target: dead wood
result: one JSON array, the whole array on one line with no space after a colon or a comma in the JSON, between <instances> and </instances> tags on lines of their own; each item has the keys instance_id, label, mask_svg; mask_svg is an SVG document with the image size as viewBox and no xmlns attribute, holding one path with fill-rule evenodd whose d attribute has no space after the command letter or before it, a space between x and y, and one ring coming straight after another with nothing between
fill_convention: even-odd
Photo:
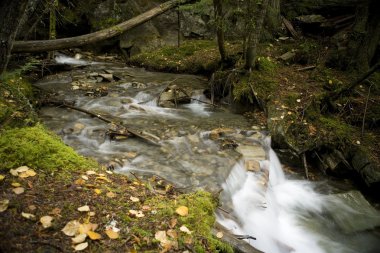
<instances>
[{"instance_id":1,"label":"dead wood","mask_svg":"<svg viewBox=\"0 0 380 253\"><path fill-rule=\"evenodd\" d=\"M282 15L282 21L287 29L290 33L294 39L299 39L300 37L298 33L294 28L290 21L289 21L284 17Z\"/></svg>"},{"instance_id":2,"label":"dead wood","mask_svg":"<svg viewBox=\"0 0 380 253\"><path fill-rule=\"evenodd\" d=\"M116 123L100 115L90 111L71 105L66 101L47 100L49 101L44 101L44 104L48 104L55 105L68 108L71 109L82 112L91 116L99 119L107 123L112 124L116 126L117 130L111 130L113 136L119 135L122 136L135 136L140 138L147 142L155 145L160 146L159 142L160 138L152 134L145 131L135 130L125 126L121 124Z\"/></svg>"},{"instance_id":3,"label":"dead wood","mask_svg":"<svg viewBox=\"0 0 380 253\"><path fill-rule=\"evenodd\" d=\"M41 52L57 50L81 46L111 38L119 35L130 29L142 24L159 15L167 11L180 5L186 4L194 2L193 0L170 0L156 7L133 18L112 27L105 29L92 33L74 37L51 40L22 41L14 41L12 52Z\"/></svg>"}]
</instances>

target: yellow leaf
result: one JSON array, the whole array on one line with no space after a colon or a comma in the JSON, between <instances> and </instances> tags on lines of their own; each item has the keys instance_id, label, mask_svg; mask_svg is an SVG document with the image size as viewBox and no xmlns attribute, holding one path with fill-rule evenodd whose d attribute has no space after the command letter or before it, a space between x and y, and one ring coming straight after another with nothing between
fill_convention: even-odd
<instances>
[{"instance_id":1,"label":"yellow leaf","mask_svg":"<svg viewBox=\"0 0 380 253\"><path fill-rule=\"evenodd\" d=\"M9 204L9 200L7 199L2 199L4 200L0 200L0 213L5 211L6 210L7 210Z\"/></svg>"},{"instance_id":2,"label":"yellow leaf","mask_svg":"<svg viewBox=\"0 0 380 253\"><path fill-rule=\"evenodd\" d=\"M117 239L119 236L119 234L111 229L106 229L108 230L105 230L106 235L111 239Z\"/></svg>"},{"instance_id":3,"label":"yellow leaf","mask_svg":"<svg viewBox=\"0 0 380 253\"><path fill-rule=\"evenodd\" d=\"M89 179L86 175L82 175L81 177L82 179L87 181Z\"/></svg>"},{"instance_id":4,"label":"yellow leaf","mask_svg":"<svg viewBox=\"0 0 380 253\"><path fill-rule=\"evenodd\" d=\"M90 223L86 223L84 224L80 224L78 230L80 235L81 234L86 234L90 231L92 230L92 224Z\"/></svg>"},{"instance_id":5,"label":"yellow leaf","mask_svg":"<svg viewBox=\"0 0 380 253\"><path fill-rule=\"evenodd\" d=\"M102 238L102 236L98 233L92 231L88 231L87 234L91 240L98 240Z\"/></svg>"},{"instance_id":6,"label":"yellow leaf","mask_svg":"<svg viewBox=\"0 0 380 253\"><path fill-rule=\"evenodd\" d=\"M27 219L34 220L35 219L35 215L28 213L21 212L23 213L21 213L22 217L23 217Z\"/></svg>"},{"instance_id":7,"label":"yellow leaf","mask_svg":"<svg viewBox=\"0 0 380 253\"><path fill-rule=\"evenodd\" d=\"M0 174L0 181L2 181L5 177L5 176Z\"/></svg>"},{"instance_id":8,"label":"yellow leaf","mask_svg":"<svg viewBox=\"0 0 380 253\"><path fill-rule=\"evenodd\" d=\"M83 242L85 243L81 243L75 246L74 249L76 251L81 251L87 248L88 246L88 242Z\"/></svg>"},{"instance_id":9,"label":"yellow leaf","mask_svg":"<svg viewBox=\"0 0 380 253\"><path fill-rule=\"evenodd\" d=\"M130 199L132 202L139 202L140 201L139 198L131 196Z\"/></svg>"},{"instance_id":10,"label":"yellow leaf","mask_svg":"<svg viewBox=\"0 0 380 253\"><path fill-rule=\"evenodd\" d=\"M82 178L78 178L80 179L77 179L74 183L78 185L82 185L86 183L85 182Z\"/></svg>"},{"instance_id":11,"label":"yellow leaf","mask_svg":"<svg viewBox=\"0 0 380 253\"><path fill-rule=\"evenodd\" d=\"M68 222L62 230L61 230L65 235L70 236L74 236L78 231L81 224L76 220L71 220L73 221Z\"/></svg>"},{"instance_id":12,"label":"yellow leaf","mask_svg":"<svg viewBox=\"0 0 380 253\"><path fill-rule=\"evenodd\" d=\"M21 184L17 182L13 182L11 185L14 187L20 187L21 185Z\"/></svg>"},{"instance_id":13,"label":"yellow leaf","mask_svg":"<svg viewBox=\"0 0 380 253\"><path fill-rule=\"evenodd\" d=\"M178 237L178 235L176 231L172 229L168 229L170 230L167 230L167 235L174 239L177 239Z\"/></svg>"},{"instance_id":14,"label":"yellow leaf","mask_svg":"<svg viewBox=\"0 0 380 253\"><path fill-rule=\"evenodd\" d=\"M52 225L52 221L54 218L50 216L44 216L40 218L40 221L42 225L44 228L48 228Z\"/></svg>"},{"instance_id":15,"label":"yellow leaf","mask_svg":"<svg viewBox=\"0 0 380 253\"><path fill-rule=\"evenodd\" d=\"M220 239L224 236L223 232L219 231L218 233L217 231L216 237Z\"/></svg>"},{"instance_id":16,"label":"yellow leaf","mask_svg":"<svg viewBox=\"0 0 380 253\"><path fill-rule=\"evenodd\" d=\"M96 172L91 170L87 171L86 172L87 175L92 175L96 174Z\"/></svg>"},{"instance_id":17,"label":"yellow leaf","mask_svg":"<svg viewBox=\"0 0 380 253\"><path fill-rule=\"evenodd\" d=\"M13 191L13 192L18 195L24 193L25 189L22 187L18 187L11 190Z\"/></svg>"},{"instance_id":18,"label":"yellow leaf","mask_svg":"<svg viewBox=\"0 0 380 253\"><path fill-rule=\"evenodd\" d=\"M107 182L111 182L109 179L104 176L103 176L96 177L96 180L102 180Z\"/></svg>"},{"instance_id":19,"label":"yellow leaf","mask_svg":"<svg viewBox=\"0 0 380 253\"><path fill-rule=\"evenodd\" d=\"M87 236L87 234L80 234L76 236L77 237L72 238L72 243L74 244L78 244L84 242Z\"/></svg>"},{"instance_id":20,"label":"yellow leaf","mask_svg":"<svg viewBox=\"0 0 380 253\"><path fill-rule=\"evenodd\" d=\"M78 211L83 212L89 212L90 210L89 206L87 205L83 206L82 206L77 209Z\"/></svg>"},{"instance_id":21,"label":"yellow leaf","mask_svg":"<svg viewBox=\"0 0 380 253\"><path fill-rule=\"evenodd\" d=\"M112 192L107 192L106 196L110 198L112 198L116 197L116 194Z\"/></svg>"},{"instance_id":22,"label":"yellow leaf","mask_svg":"<svg viewBox=\"0 0 380 253\"><path fill-rule=\"evenodd\" d=\"M102 191L99 189L94 189L94 192L99 195L99 193L100 195Z\"/></svg>"},{"instance_id":23,"label":"yellow leaf","mask_svg":"<svg viewBox=\"0 0 380 253\"><path fill-rule=\"evenodd\" d=\"M33 177L37 174L34 170L30 169L25 172L28 176Z\"/></svg>"},{"instance_id":24,"label":"yellow leaf","mask_svg":"<svg viewBox=\"0 0 380 253\"><path fill-rule=\"evenodd\" d=\"M187 216L189 211L187 207L185 206L181 206L176 209L176 213L180 215L181 216Z\"/></svg>"}]
</instances>

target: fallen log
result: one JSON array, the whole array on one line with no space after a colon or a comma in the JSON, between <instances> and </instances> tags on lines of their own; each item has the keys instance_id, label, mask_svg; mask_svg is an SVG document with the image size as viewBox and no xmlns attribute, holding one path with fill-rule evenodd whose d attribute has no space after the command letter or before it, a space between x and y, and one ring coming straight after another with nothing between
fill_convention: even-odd
<instances>
[{"instance_id":1,"label":"fallen log","mask_svg":"<svg viewBox=\"0 0 380 253\"><path fill-rule=\"evenodd\" d=\"M128 137L126 136L135 136L140 138L147 142L152 144L155 145L160 146L159 141L160 141L159 137L145 131L135 130L120 124L118 124L100 115L90 111L71 105L65 101L61 101L49 100L48 101L44 101L44 104L50 104L59 106L71 109L82 112L91 116L99 119L107 123L115 125L119 130L114 130L110 131L111 135L116 136L116 135Z\"/></svg>"},{"instance_id":2,"label":"fallen log","mask_svg":"<svg viewBox=\"0 0 380 253\"><path fill-rule=\"evenodd\" d=\"M74 37L51 40L22 41L14 41L12 52L41 52L57 50L81 46L111 38L119 35L130 29L142 24L159 15L180 5L196 2L193 0L170 0L156 7L133 18L119 24L106 29L101 30L93 33L82 35Z\"/></svg>"}]
</instances>

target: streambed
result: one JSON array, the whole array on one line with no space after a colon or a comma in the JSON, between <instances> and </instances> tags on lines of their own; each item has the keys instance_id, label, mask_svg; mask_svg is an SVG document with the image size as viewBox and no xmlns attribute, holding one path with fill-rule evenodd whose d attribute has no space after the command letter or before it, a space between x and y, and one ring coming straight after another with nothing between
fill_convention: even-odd
<instances>
[{"instance_id":1,"label":"streambed","mask_svg":"<svg viewBox=\"0 0 380 253\"><path fill-rule=\"evenodd\" d=\"M264 148L267 154L259 166L268 170L269 178L264 189L260 178L252 172L247 172L241 162L242 155L231 147L263 142L262 136L258 131L260 127L250 125L244 117L211 105L209 100L202 94L207 85L207 79L197 76L150 72L143 69L126 67L118 64L92 63L82 61L75 63L84 65L41 79L36 85L42 89L56 93L55 99L73 102L75 106L103 116L115 122L121 123L129 128L146 132L158 138L159 145L153 145L138 138L129 138L117 140L110 140L106 133L110 125L80 112L60 107L43 107L40 112L41 118L48 127L60 135L67 144L73 147L81 154L93 157L101 163L111 167L120 173L136 172L140 175L158 175L187 190L202 188L215 192L223 190L221 198L225 210L230 210L228 217L218 213L218 221L233 233L254 236L258 240L246 240L261 251L274 253L297 252L324 252L328 253L379 252L380 238L379 234L373 231L367 231L380 224L380 216L358 192L338 195L323 195L314 190L314 184L300 180L291 180L285 175L275 154L269 147ZM179 105L174 108L165 108L157 106L157 98L168 85L175 85L186 90L193 99L190 103ZM223 134L218 134L215 138L215 129L223 129ZM71 62L71 58L63 58L67 63Z\"/></svg>"}]
</instances>

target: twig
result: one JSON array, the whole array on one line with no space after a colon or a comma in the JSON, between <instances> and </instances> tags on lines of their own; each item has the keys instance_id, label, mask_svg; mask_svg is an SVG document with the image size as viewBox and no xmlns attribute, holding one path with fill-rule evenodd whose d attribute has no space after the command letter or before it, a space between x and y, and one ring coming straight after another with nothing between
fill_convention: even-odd
<instances>
[{"instance_id":1,"label":"twig","mask_svg":"<svg viewBox=\"0 0 380 253\"><path fill-rule=\"evenodd\" d=\"M373 82L370 82L370 87L368 89L368 94L366 100L365 107L363 115L362 123L361 134L361 140L363 140L364 134L365 121L368 105L369 98L370 96L371 88L373 84Z\"/></svg>"},{"instance_id":2,"label":"twig","mask_svg":"<svg viewBox=\"0 0 380 253\"><path fill-rule=\"evenodd\" d=\"M134 172L130 171L130 175L131 173L137 180L141 185L142 183L142 182L137 176Z\"/></svg>"},{"instance_id":3,"label":"twig","mask_svg":"<svg viewBox=\"0 0 380 253\"><path fill-rule=\"evenodd\" d=\"M256 238L252 236L248 235L235 235L237 239L242 240L247 239L251 239L256 240Z\"/></svg>"},{"instance_id":4,"label":"twig","mask_svg":"<svg viewBox=\"0 0 380 253\"><path fill-rule=\"evenodd\" d=\"M313 66L302 67L304 68L298 68L297 71L301 71L310 70L316 68L316 65L311 65Z\"/></svg>"},{"instance_id":5,"label":"twig","mask_svg":"<svg viewBox=\"0 0 380 253\"><path fill-rule=\"evenodd\" d=\"M303 164L304 168L305 174L306 179L309 179L309 175L307 163L306 157L306 153L304 152L302 155Z\"/></svg>"}]
</instances>

